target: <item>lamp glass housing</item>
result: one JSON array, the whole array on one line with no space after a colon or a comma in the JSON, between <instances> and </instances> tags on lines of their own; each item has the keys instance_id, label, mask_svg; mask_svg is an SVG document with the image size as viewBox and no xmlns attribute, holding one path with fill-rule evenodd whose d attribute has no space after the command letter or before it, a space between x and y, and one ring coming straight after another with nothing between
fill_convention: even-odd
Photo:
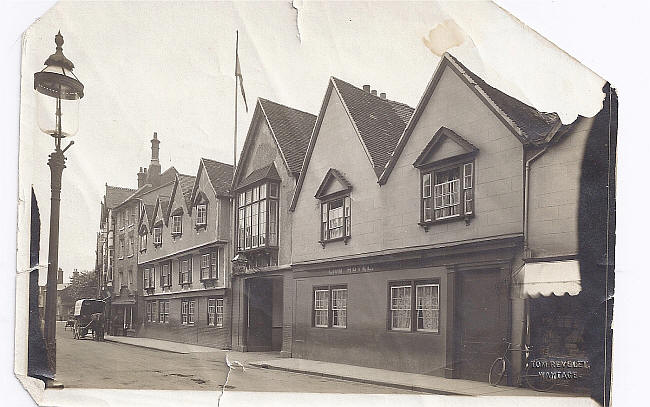
<instances>
[{"instance_id":1,"label":"lamp glass housing","mask_svg":"<svg viewBox=\"0 0 650 407\"><path fill-rule=\"evenodd\" d=\"M79 105L80 99L62 99L50 96L37 92L37 112L38 126L43 133L50 135L54 137L58 137L57 120L57 105L60 101L61 116L61 133L60 137L64 138L74 136L77 132L79 128Z\"/></svg>"}]
</instances>

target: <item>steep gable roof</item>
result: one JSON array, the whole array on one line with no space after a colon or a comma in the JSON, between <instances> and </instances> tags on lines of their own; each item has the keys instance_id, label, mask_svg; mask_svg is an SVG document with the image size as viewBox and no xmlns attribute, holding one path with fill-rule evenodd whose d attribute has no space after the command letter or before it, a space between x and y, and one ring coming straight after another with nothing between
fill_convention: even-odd
<instances>
[{"instance_id":1,"label":"steep gable roof","mask_svg":"<svg viewBox=\"0 0 650 407\"><path fill-rule=\"evenodd\" d=\"M533 143L538 144L549 140L563 126L557 113L543 113L491 86L467 68L459 61L449 53L444 53L417 106L392 155L379 179L379 184L383 185L387 180L428 102L441 77L445 67L448 67L460 77L463 82L467 85L523 144Z\"/></svg>"},{"instance_id":2,"label":"steep gable roof","mask_svg":"<svg viewBox=\"0 0 650 407\"><path fill-rule=\"evenodd\" d=\"M217 196L229 196L231 184L233 176L233 165L220 162L205 158L201 158L200 166L204 166L205 170Z\"/></svg>"},{"instance_id":3,"label":"steep gable roof","mask_svg":"<svg viewBox=\"0 0 650 407\"><path fill-rule=\"evenodd\" d=\"M462 74L466 75L476 87L484 93L501 111L506 116L520 129L521 133L527 140L536 141L546 137L553 129L561 125L561 122L558 114L554 112L550 113L541 112L534 108L520 101L489 85L481 78L465 67L460 61L450 54L445 54L448 58L460 68Z\"/></svg>"},{"instance_id":4,"label":"steep gable roof","mask_svg":"<svg viewBox=\"0 0 650 407\"><path fill-rule=\"evenodd\" d=\"M146 225L147 229L151 229L152 225L155 206L155 204L145 204L143 205L144 209L142 217L142 222L147 221Z\"/></svg>"},{"instance_id":5,"label":"steep gable roof","mask_svg":"<svg viewBox=\"0 0 650 407\"><path fill-rule=\"evenodd\" d=\"M107 209L112 209L118 206L126 199L136 191L134 189L112 186L105 184L106 190L104 199L105 203Z\"/></svg>"},{"instance_id":6,"label":"steep gable roof","mask_svg":"<svg viewBox=\"0 0 650 407\"><path fill-rule=\"evenodd\" d=\"M276 144L288 171L298 178L302 166L309 142L317 117L309 113L285 106L259 97L251 120L239 161L232 180L233 184L240 182L244 167L257 135L256 131L263 120L268 124L272 137Z\"/></svg>"},{"instance_id":7,"label":"steep gable roof","mask_svg":"<svg viewBox=\"0 0 650 407\"><path fill-rule=\"evenodd\" d=\"M346 108L371 158L373 166L378 176L388 161L414 110L408 105L379 97L339 79L333 77L332 81L337 89Z\"/></svg>"},{"instance_id":8,"label":"steep gable roof","mask_svg":"<svg viewBox=\"0 0 650 407\"><path fill-rule=\"evenodd\" d=\"M316 119L315 115L286 106L263 98L259 98L259 103L266 118L272 133L277 141L281 152L291 173L296 174L300 172L309 141Z\"/></svg>"},{"instance_id":9,"label":"steep gable roof","mask_svg":"<svg viewBox=\"0 0 650 407\"><path fill-rule=\"evenodd\" d=\"M193 186L195 182L196 177L194 176L186 175L182 174L178 174L179 186L183 195L187 208L191 207L192 203L191 201L191 197Z\"/></svg>"},{"instance_id":10,"label":"steep gable roof","mask_svg":"<svg viewBox=\"0 0 650 407\"><path fill-rule=\"evenodd\" d=\"M374 172L379 178L414 111L410 106L402 103L382 98L334 77L330 77L327 89L316 122L303 163L289 209L294 211L309 162L332 92L335 90L345 109L367 155Z\"/></svg>"}]
</instances>

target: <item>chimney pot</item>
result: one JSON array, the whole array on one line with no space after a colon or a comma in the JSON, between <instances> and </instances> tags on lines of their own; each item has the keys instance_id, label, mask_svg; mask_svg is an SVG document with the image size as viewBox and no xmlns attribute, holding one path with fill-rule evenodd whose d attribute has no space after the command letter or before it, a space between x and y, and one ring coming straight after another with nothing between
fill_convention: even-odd
<instances>
[{"instance_id":1,"label":"chimney pot","mask_svg":"<svg viewBox=\"0 0 650 407\"><path fill-rule=\"evenodd\" d=\"M370 85L363 85L363 89L364 91L369 93L370 91Z\"/></svg>"},{"instance_id":2,"label":"chimney pot","mask_svg":"<svg viewBox=\"0 0 650 407\"><path fill-rule=\"evenodd\" d=\"M377 96L377 90L372 90L371 93L372 95Z\"/></svg>"},{"instance_id":3,"label":"chimney pot","mask_svg":"<svg viewBox=\"0 0 650 407\"><path fill-rule=\"evenodd\" d=\"M386 94L385 92L381 92L380 94L380 98L385 100L386 98Z\"/></svg>"}]
</instances>

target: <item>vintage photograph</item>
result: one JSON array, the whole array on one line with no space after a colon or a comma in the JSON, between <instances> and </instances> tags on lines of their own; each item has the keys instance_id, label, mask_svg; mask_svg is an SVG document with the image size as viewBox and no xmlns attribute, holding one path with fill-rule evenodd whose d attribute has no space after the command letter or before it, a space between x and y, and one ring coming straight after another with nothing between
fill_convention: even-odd
<instances>
[{"instance_id":1,"label":"vintage photograph","mask_svg":"<svg viewBox=\"0 0 650 407\"><path fill-rule=\"evenodd\" d=\"M178 405L228 405L228 394L304 393L317 397L339 394L458 398L507 404L527 396L540 405L610 405L618 103L615 87L493 2L292 2L59 2L25 31L22 41L19 174L18 267L26 266L16 279L16 375L39 405Z\"/></svg>"}]
</instances>

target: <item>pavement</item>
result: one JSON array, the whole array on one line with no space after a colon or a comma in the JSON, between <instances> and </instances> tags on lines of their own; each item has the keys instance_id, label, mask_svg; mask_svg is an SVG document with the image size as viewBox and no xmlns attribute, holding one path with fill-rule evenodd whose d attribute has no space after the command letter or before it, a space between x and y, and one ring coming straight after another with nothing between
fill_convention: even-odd
<instances>
[{"instance_id":1,"label":"pavement","mask_svg":"<svg viewBox=\"0 0 650 407\"><path fill-rule=\"evenodd\" d=\"M260 368L271 369L295 373L299 373L335 379L375 385L410 391L443 395L484 396L519 396L542 397L579 397L579 395L571 394L548 392L541 393L530 389L507 386L492 386L487 383L468 380L446 378L427 375L394 371L296 358L281 358L278 353L258 352L237 352L195 345L186 344L154 339L117 336L106 336L106 340L129 345L181 354L219 352L226 354L231 361L238 361L246 365Z\"/></svg>"},{"instance_id":2,"label":"pavement","mask_svg":"<svg viewBox=\"0 0 650 407\"><path fill-rule=\"evenodd\" d=\"M218 352L223 350L215 348L189 344L180 343L156 339L118 336L105 335L105 340L111 342L126 344L145 348L158 350L181 354Z\"/></svg>"}]
</instances>

